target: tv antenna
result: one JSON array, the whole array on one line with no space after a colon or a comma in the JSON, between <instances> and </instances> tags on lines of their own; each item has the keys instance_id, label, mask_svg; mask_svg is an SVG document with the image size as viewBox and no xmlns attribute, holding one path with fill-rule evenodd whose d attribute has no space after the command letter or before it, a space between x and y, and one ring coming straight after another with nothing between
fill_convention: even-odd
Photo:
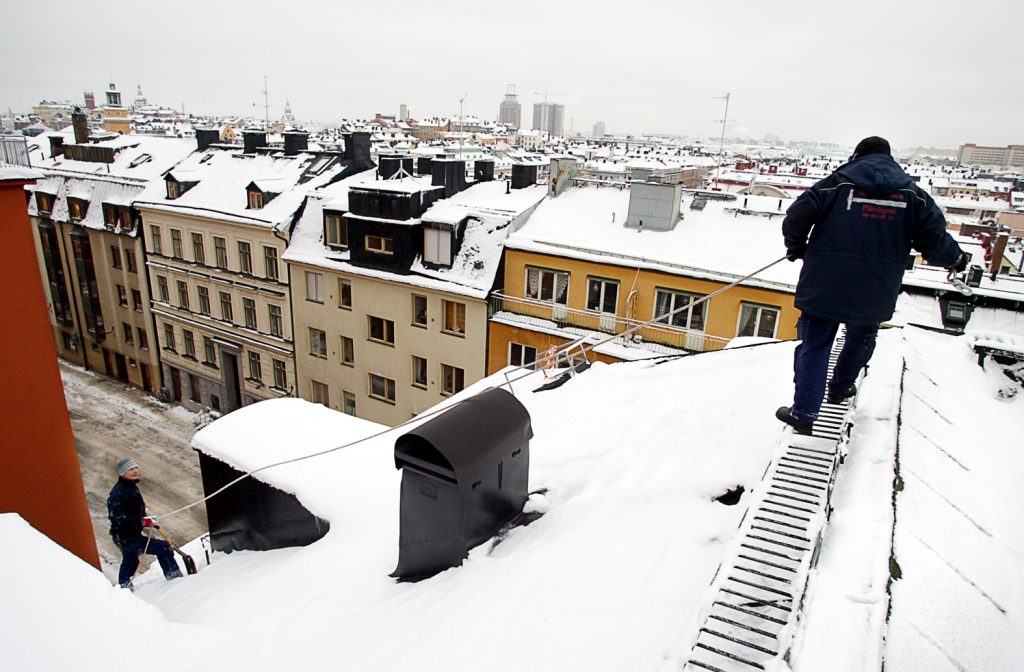
<instances>
[{"instance_id":1,"label":"tv antenna","mask_svg":"<svg viewBox=\"0 0 1024 672\"><path fill-rule=\"evenodd\" d=\"M464 125L463 104L465 99L468 95L468 91L459 101L460 105L460 115L459 147L458 154L460 161L462 158L462 154L464 134Z\"/></svg>"},{"instance_id":2,"label":"tv antenna","mask_svg":"<svg viewBox=\"0 0 1024 672\"><path fill-rule=\"evenodd\" d=\"M728 107L731 94L727 93L723 96L714 97L714 99L725 99L725 107L723 119L718 122L722 124L722 130L720 140L720 146L716 170L715 185L716 190L718 187L721 165L724 157L724 138L728 116Z\"/></svg>"},{"instance_id":3,"label":"tv antenna","mask_svg":"<svg viewBox=\"0 0 1024 672\"><path fill-rule=\"evenodd\" d=\"M269 109L268 86L268 79L266 75L264 75L264 88L261 92L264 96L265 121L266 127L269 127Z\"/></svg>"}]
</instances>

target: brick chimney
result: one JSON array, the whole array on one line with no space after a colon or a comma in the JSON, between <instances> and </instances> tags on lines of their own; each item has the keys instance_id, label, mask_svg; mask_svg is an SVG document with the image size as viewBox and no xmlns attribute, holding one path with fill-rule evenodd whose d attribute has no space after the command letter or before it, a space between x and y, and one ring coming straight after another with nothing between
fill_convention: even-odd
<instances>
[{"instance_id":1,"label":"brick chimney","mask_svg":"<svg viewBox=\"0 0 1024 672\"><path fill-rule=\"evenodd\" d=\"M89 130L88 115L83 112L77 106L72 114L72 123L74 134L76 144L86 144L89 140Z\"/></svg>"}]
</instances>

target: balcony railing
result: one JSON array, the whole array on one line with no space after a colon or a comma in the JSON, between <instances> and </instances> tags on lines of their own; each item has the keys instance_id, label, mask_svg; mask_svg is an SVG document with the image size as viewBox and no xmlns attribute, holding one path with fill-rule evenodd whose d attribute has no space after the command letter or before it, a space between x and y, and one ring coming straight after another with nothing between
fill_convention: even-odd
<instances>
[{"instance_id":1,"label":"balcony railing","mask_svg":"<svg viewBox=\"0 0 1024 672\"><path fill-rule=\"evenodd\" d=\"M496 292L491 294L488 317L501 313L527 317L531 326L564 331L567 337L580 336L585 332L614 335L640 327L614 343L622 347L641 347L659 354L672 354L682 351L697 352L721 350L730 340L712 336L700 331L684 329L668 324L653 324L642 326L644 322L612 314L574 309L561 304L510 296Z\"/></svg>"}]
</instances>

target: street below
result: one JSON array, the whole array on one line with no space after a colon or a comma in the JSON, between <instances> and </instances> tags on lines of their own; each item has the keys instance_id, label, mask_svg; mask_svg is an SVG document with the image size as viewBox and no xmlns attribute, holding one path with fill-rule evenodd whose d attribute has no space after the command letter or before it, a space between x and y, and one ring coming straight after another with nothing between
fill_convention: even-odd
<instances>
[{"instance_id":1,"label":"street below","mask_svg":"<svg viewBox=\"0 0 1024 672\"><path fill-rule=\"evenodd\" d=\"M130 457L140 465L140 488L150 513L158 517L200 499L203 495L198 459L190 444L193 434L211 419L208 415L189 412L181 407L163 403L146 393L115 380L60 361L62 379L95 535L104 574L115 582L122 557L110 538L106 504L107 495L118 478L116 464L121 458ZM208 532L205 505L199 506L160 521L161 529L180 546ZM138 572L144 571L155 558L146 555Z\"/></svg>"}]
</instances>

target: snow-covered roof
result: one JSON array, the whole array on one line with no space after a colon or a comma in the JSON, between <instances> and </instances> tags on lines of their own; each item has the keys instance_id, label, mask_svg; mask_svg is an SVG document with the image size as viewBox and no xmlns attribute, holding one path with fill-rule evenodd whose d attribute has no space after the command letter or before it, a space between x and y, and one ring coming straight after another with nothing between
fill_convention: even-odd
<instances>
[{"instance_id":1,"label":"snow-covered roof","mask_svg":"<svg viewBox=\"0 0 1024 672\"><path fill-rule=\"evenodd\" d=\"M689 210L692 195L684 195L681 209L684 215L672 231L666 232L626 228L630 193L628 188L589 185L570 188L556 198L546 199L536 210L525 225L509 237L506 247L605 263L640 267L699 278L732 281L753 271L781 256L785 251L781 234L781 218L749 215L736 211L737 201L708 200L703 210ZM783 262L765 271L746 284L794 292L801 264ZM749 197L767 203L779 201L768 197Z\"/></svg>"},{"instance_id":2,"label":"snow-covered roof","mask_svg":"<svg viewBox=\"0 0 1024 672\"><path fill-rule=\"evenodd\" d=\"M169 175L180 182L196 182L176 199L168 199L164 180L152 182L137 200L136 205L144 208L219 218L244 223L277 227L288 224L308 191L328 182L344 170L347 164L338 156L304 152L291 157L278 153L246 154L240 149L211 148L194 152L170 171ZM280 194L260 209L249 209L247 187L254 182L258 185L274 185L270 192Z\"/></svg>"},{"instance_id":3,"label":"snow-covered roof","mask_svg":"<svg viewBox=\"0 0 1024 672\"><path fill-rule=\"evenodd\" d=\"M538 185L507 194L504 180L476 183L450 198L437 201L418 221L431 221L451 224L467 222L462 243L449 268L426 268L418 257L411 266L412 273L396 276L388 272L356 266L349 261L349 253L330 250L323 243L323 210L347 210L348 190L365 184L365 177L358 175L312 192L293 233L289 247L284 256L285 261L310 264L351 274L401 282L405 284L482 299L486 297L492 286L500 263L502 246L511 227L511 222L522 215L544 198L547 189ZM366 182L368 185L378 185L401 180Z\"/></svg>"},{"instance_id":4,"label":"snow-covered roof","mask_svg":"<svg viewBox=\"0 0 1024 672\"><path fill-rule=\"evenodd\" d=\"M28 140L28 150L33 166L49 173L60 173L120 178L127 181L146 182L158 177L195 150L195 140L147 135L119 135L107 140L88 143L88 147L110 148L115 152L112 164L73 160L64 156L50 157L50 137L61 137L66 145L74 145L74 135L70 132L44 133Z\"/></svg>"},{"instance_id":5,"label":"snow-covered roof","mask_svg":"<svg viewBox=\"0 0 1024 672\"><path fill-rule=\"evenodd\" d=\"M0 163L0 181L21 181L41 179L44 174L37 170L23 166Z\"/></svg>"},{"instance_id":6,"label":"snow-covered roof","mask_svg":"<svg viewBox=\"0 0 1024 672\"><path fill-rule=\"evenodd\" d=\"M529 509L544 516L472 550L463 565L416 584L388 579L398 560L400 477L392 454L400 429L319 457L263 471L256 477L292 493L332 525L324 538L306 547L214 555L208 566L197 541L185 547L199 562L199 574L166 583L156 568L136 578L135 594L110 586L103 577L10 514L0 516L0 576L6 577L0 611L5 660L13 670L50 666L100 671L110 668L110 627L130 641L155 641L174 655L152 657L151 667L264 670L342 666L348 669L679 670L688 658L718 571L737 549L736 531L765 487L762 477L771 459L795 440L772 416L775 407L791 398L793 343L774 343L652 362L597 365L557 389L533 394L546 380L540 371L514 382L515 393L531 414ZM999 398L1010 383L996 368L980 368L966 338L908 328L882 330L869 375L862 380L830 503L833 509L813 571L802 570L793 583L810 582L798 613L777 640L788 656L770 669L850 671L940 669L1011 670L1024 655L1024 595L1017 588L1022 537L1017 513L1024 505L1018 436L1024 431L1021 397ZM332 448L376 433L380 427L298 399L279 399L243 407L197 433L194 444L243 470ZM443 402L446 406L507 379L500 373ZM736 506L724 506L713 499L740 484L746 489Z\"/></svg>"}]
</instances>

